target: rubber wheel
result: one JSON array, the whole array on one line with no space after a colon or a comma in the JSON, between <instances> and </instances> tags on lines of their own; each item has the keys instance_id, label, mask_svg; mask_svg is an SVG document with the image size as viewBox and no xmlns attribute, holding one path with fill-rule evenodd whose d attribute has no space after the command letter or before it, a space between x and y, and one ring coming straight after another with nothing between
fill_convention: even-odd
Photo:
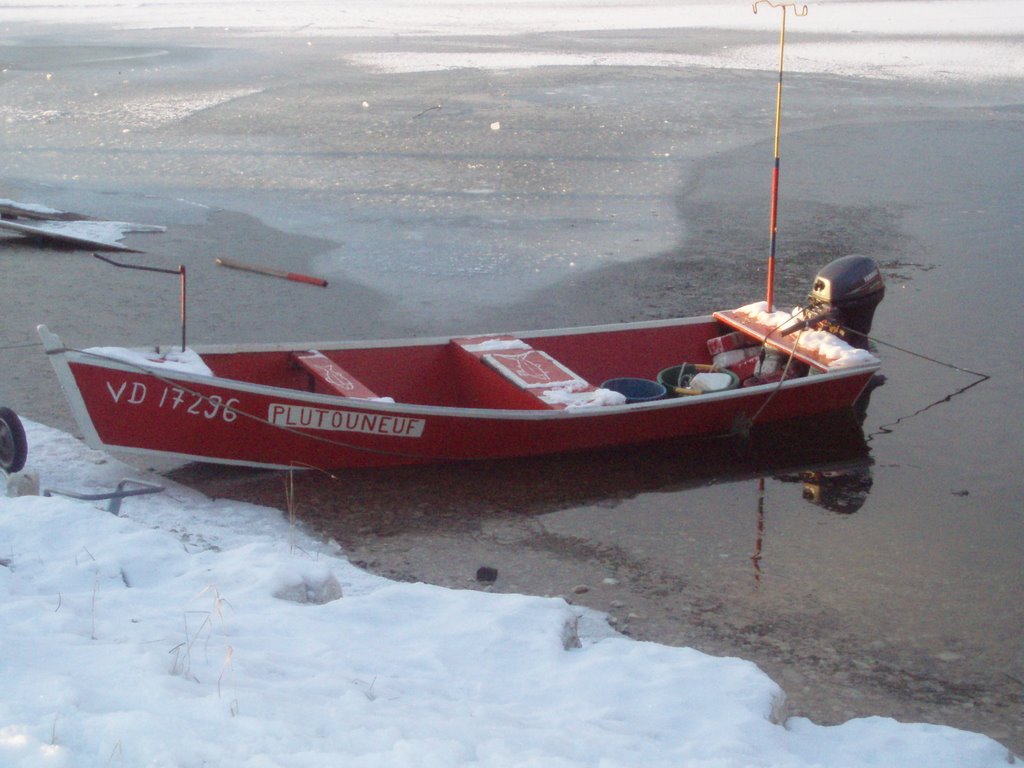
<instances>
[{"instance_id":1,"label":"rubber wheel","mask_svg":"<svg viewBox=\"0 0 1024 768\"><path fill-rule=\"evenodd\" d=\"M10 408L0 407L0 468L8 473L14 473L20 471L26 462L28 449L26 435L20 419Z\"/></svg>"}]
</instances>

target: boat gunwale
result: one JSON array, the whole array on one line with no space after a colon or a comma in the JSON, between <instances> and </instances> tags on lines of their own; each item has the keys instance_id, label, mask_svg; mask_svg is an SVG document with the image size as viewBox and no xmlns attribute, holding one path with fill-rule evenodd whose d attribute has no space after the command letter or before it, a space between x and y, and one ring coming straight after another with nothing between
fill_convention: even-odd
<instances>
[{"instance_id":1,"label":"boat gunwale","mask_svg":"<svg viewBox=\"0 0 1024 768\"><path fill-rule=\"evenodd\" d=\"M700 316L601 324L595 325L541 329L481 332L423 337L392 337L381 339L331 340L288 342L249 342L191 345L187 347L198 354L269 353L314 349L324 352L357 349L391 348L406 346L444 346L454 339L496 336L513 336L524 339L537 339L550 337L622 332L677 326L712 324L718 322L709 314ZM131 347L126 349L156 353L179 348L179 343L146 347Z\"/></svg>"}]
</instances>

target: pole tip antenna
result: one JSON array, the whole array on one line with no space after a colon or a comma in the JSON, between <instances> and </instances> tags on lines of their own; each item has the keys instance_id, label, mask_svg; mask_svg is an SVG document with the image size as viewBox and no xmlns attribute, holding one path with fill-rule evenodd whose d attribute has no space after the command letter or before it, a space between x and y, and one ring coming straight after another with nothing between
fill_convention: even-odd
<instances>
[{"instance_id":1,"label":"pole tip antenna","mask_svg":"<svg viewBox=\"0 0 1024 768\"><path fill-rule=\"evenodd\" d=\"M753 14L758 14L758 5L766 5L771 8L781 8L784 14L788 10L792 10L795 16L800 17L808 15L808 8L807 4L799 5L793 2L775 2L775 0L756 0L752 5Z\"/></svg>"}]
</instances>

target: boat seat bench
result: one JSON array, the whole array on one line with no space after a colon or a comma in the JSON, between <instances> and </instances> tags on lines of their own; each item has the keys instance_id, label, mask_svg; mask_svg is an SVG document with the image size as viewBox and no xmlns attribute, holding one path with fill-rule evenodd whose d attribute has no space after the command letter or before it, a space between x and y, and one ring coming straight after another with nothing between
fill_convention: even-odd
<instances>
[{"instance_id":1,"label":"boat seat bench","mask_svg":"<svg viewBox=\"0 0 1024 768\"><path fill-rule=\"evenodd\" d=\"M522 396L515 398L524 408L564 409L567 403L545 398L545 393L552 390L568 390L575 393L594 392L596 388L545 352L534 348L520 339L507 335L454 338L450 344L463 359L481 363L487 373L495 372ZM494 376L487 377L493 384Z\"/></svg>"},{"instance_id":2,"label":"boat seat bench","mask_svg":"<svg viewBox=\"0 0 1024 768\"><path fill-rule=\"evenodd\" d=\"M311 350L304 352L291 352L291 360L311 375L314 385L319 384L331 394L360 399L377 399L379 396L347 371L318 350Z\"/></svg>"},{"instance_id":3,"label":"boat seat bench","mask_svg":"<svg viewBox=\"0 0 1024 768\"><path fill-rule=\"evenodd\" d=\"M733 331L737 331L758 344L782 353L788 355L818 371L824 372L829 370L829 360L817 353L799 347L800 334L781 335L778 327L768 326L735 310L713 312L714 319Z\"/></svg>"}]
</instances>

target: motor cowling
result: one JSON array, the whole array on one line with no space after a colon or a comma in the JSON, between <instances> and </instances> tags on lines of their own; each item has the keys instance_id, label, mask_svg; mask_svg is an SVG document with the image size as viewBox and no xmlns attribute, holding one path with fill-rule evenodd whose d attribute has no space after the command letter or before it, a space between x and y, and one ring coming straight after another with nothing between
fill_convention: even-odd
<instances>
[{"instance_id":1,"label":"motor cowling","mask_svg":"<svg viewBox=\"0 0 1024 768\"><path fill-rule=\"evenodd\" d=\"M808 296L810 313L817 314L827 313L832 324L836 326L840 336L853 346L866 348L875 310L884 297L885 289L883 278L876 262L867 256L857 255L848 255L832 261L817 273Z\"/></svg>"}]
</instances>

